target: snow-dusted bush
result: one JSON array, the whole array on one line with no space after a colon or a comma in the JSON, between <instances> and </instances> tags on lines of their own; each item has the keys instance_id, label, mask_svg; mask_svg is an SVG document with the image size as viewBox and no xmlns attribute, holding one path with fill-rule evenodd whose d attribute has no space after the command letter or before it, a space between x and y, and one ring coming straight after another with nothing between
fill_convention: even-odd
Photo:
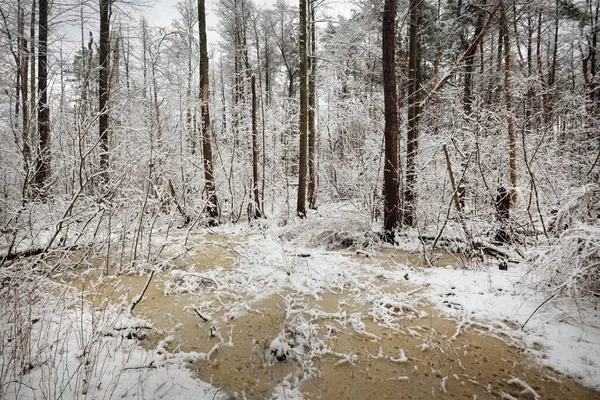
<instances>
[{"instance_id":1,"label":"snow-dusted bush","mask_svg":"<svg viewBox=\"0 0 600 400\"><path fill-rule=\"evenodd\" d=\"M582 225L576 228L565 230L557 239L552 239L545 252L536 258L533 262L534 266L529 274L530 281L538 288L555 292L560 291L572 297L591 296L600 297L600 227L596 226Z\"/></svg>"},{"instance_id":2,"label":"snow-dusted bush","mask_svg":"<svg viewBox=\"0 0 600 400\"><path fill-rule=\"evenodd\" d=\"M555 214L555 218L551 223L551 232L556 236L550 239L546 248L532 259L533 268L529 273L529 279L536 287L556 293L560 292L572 297L591 296L600 297L600 224L598 224L597 215L599 207L600 189L599 185L589 184L576 190L573 197Z\"/></svg>"}]
</instances>

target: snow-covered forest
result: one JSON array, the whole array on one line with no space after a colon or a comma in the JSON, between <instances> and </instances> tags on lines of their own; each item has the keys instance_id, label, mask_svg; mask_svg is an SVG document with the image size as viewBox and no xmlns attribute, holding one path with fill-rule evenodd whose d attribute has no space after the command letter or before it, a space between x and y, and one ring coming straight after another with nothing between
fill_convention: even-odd
<instances>
[{"instance_id":1,"label":"snow-covered forest","mask_svg":"<svg viewBox=\"0 0 600 400\"><path fill-rule=\"evenodd\" d=\"M122 0L0 0L0 399L119 398L162 399L378 399L385 398L546 399L600 399L600 43L600 0L389 0L321 1L180 0L174 20L149 20L149 10L159 16L171 3Z\"/></svg>"}]
</instances>

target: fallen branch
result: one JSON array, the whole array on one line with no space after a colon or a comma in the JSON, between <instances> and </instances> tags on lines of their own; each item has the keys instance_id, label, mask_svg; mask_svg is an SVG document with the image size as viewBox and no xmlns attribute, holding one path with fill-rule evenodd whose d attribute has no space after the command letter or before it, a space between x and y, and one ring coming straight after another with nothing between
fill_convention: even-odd
<instances>
[{"instance_id":1,"label":"fallen branch","mask_svg":"<svg viewBox=\"0 0 600 400\"><path fill-rule=\"evenodd\" d=\"M17 252L10 252L6 254L0 256L0 265L4 265L5 262L9 261L13 261L19 258L26 258L35 256L43 254L51 250L70 251L75 251L81 249L86 246L78 245L72 245L70 246L62 247L47 249L49 248L35 248Z\"/></svg>"}]
</instances>

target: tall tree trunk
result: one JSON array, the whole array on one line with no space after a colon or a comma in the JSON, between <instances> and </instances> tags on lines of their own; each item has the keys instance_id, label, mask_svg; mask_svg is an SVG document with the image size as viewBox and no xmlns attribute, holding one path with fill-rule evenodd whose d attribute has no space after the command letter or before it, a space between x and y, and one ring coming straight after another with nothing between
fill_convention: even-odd
<instances>
[{"instance_id":1,"label":"tall tree trunk","mask_svg":"<svg viewBox=\"0 0 600 400\"><path fill-rule=\"evenodd\" d=\"M591 40L592 42L589 48L590 53L589 58L590 58L591 92L591 96L592 102L591 107L594 114L597 114L600 107L600 84L597 72L598 68L597 63L598 41L598 36L600 32L599 20L600 12L600 1L596 1L594 9L592 9L592 2L590 2L591 36L592 34Z\"/></svg>"},{"instance_id":2,"label":"tall tree trunk","mask_svg":"<svg viewBox=\"0 0 600 400\"><path fill-rule=\"evenodd\" d=\"M265 101L268 107L271 103L271 84L270 61L271 57L270 56L269 40L269 36L265 31L264 37L264 41L265 41L264 45L265 57L264 56L265 62Z\"/></svg>"},{"instance_id":3,"label":"tall tree trunk","mask_svg":"<svg viewBox=\"0 0 600 400\"><path fill-rule=\"evenodd\" d=\"M384 204L384 232L388 241L394 241L394 231L399 227L400 221L399 171L398 148L398 124L396 72L395 47L395 21L397 9L397 0L385 0L383 17L382 40L382 50L384 93L384 111L385 115L384 136L385 147L383 200Z\"/></svg>"},{"instance_id":4,"label":"tall tree trunk","mask_svg":"<svg viewBox=\"0 0 600 400\"><path fill-rule=\"evenodd\" d=\"M317 183L316 160L317 156L316 139L316 47L316 35L315 12L315 0L310 0L310 6L309 22L310 32L310 57L308 57L308 68L309 72L308 89L308 196L310 209L316 209Z\"/></svg>"},{"instance_id":5,"label":"tall tree trunk","mask_svg":"<svg viewBox=\"0 0 600 400\"><path fill-rule=\"evenodd\" d=\"M43 198L48 194L47 182L50 175L50 166L51 158L49 146L50 146L50 116L47 93L47 50L48 28L48 4L47 0L39 0L38 43L38 144L37 148L38 150L36 166L35 182L38 195Z\"/></svg>"},{"instance_id":6,"label":"tall tree trunk","mask_svg":"<svg viewBox=\"0 0 600 400\"><path fill-rule=\"evenodd\" d=\"M415 223L415 185L417 177L417 170L416 161L418 149L418 131L419 109L420 109L418 92L420 84L418 30L419 7L420 0L410 0L409 47L408 102L408 122L407 146L406 179L404 189L404 198L403 221L404 225L412 227Z\"/></svg>"},{"instance_id":7,"label":"tall tree trunk","mask_svg":"<svg viewBox=\"0 0 600 400\"><path fill-rule=\"evenodd\" d=\"M252 102L252 114L251 118L252 130L252 158L253 178L252 187L254 199L253 218L257 219L261 217L261 199L259 187L259 150L258 141L257 118L257 107L256 84L256 79L253 74L251 78Z\"/></svg>"},{"instance_id":8,"label":"tall tree trunk","mask_svg":"<svg viewBox=\"0 0 600 400\"><path fill-rule=\"evenodd\" d=\"M549 79L549 86L553 87L555 82L556 70L557 57L558 47L559 21L560 11L560 0L556 0L555 5L555 10L554 31L553 50L551 67Z\"/></svg>"},{"instance_id":9,"label":"tall tree trunk","mask_svg":"<svg viewBox=\"0 0 600 400\"><path fill-rule=\"evenodd\" d=\"M300 60L299 64L300 80L300 108L299 163L297 210L298 216L302 218L306 217L306 194L307 172L307 159L308 147L307 143L308 129L308 98L307 75L307 0L299 0L300 10L300 36L299 40L300 50Z\"/></svg>"},{"instance_id":10,"label":"tall tree trunk","mask_svg":"<svg viewBox=\"0 0 600 400\"><path fill-rule=\"evenodd\" d=\"M101 177L104 184L107 184L109 180L109 109L108 105L109 101L109 66L110 44L110 19L112 0L100 0L100 27L99 50L99 126L100 152L100 163Z\"/></svg>"},{"instance_id":11,"label":"tall tree trunk","mask_svg":"<svg viewBox=\"0 0 600 400\"><path fill-rule=\"evenodd\" d=\"M206 209L208 217L207 225L212 226L218 225L219 221L218 199L216 193L213 170L212 139L210 122L209 103L209 66L207 46L205 0L198 0L199 39L200 41L200 87L201 113L202 119L201 123L202 129L202 145L205 187L207 198L207 204Z\"/></svg>"},{"instance_id":12,"label":"tall tree trunk","mask_svg":"<svg viewBox=\"0 0 600 400\"><path fill-rule=\"evenodd\" d=\"M221 56L220 61L220 77L221 99L221 119L222 117L221 124L221 137L225 137L227 130L227 116L226 97L224 79L223 60Z\"/></svg>"},{"instance_id":13,"label":"tall tree trunk","mask_svg":"<svg viewBox=\"0 0 600 400\"><path fill-rule=\"evenodd\" d=\"M517 186L516 148L516 137L512 106L511 85L511 54L508 25L506 15L506 11L502 6L501 15L501 25L504 48L504 94L506 111L509 151L509 178L511 198L512 200L516 194L515 190Z\"/></svg>"},{"instance_id":14,"label":"tall tree trunk","mask_svg":"<svg viewBox=\"0 0 600 400\"><path fill-rule=\"evenodd\" d=\"M538 14L537 38L536 43L536 53L537 67L538 77L541 88L541 93L543 109L543 122L548 123L550 119L550 115L551 111L548 96L548 92L549 88L543 71L543 63L541 51L542 21L542 14L540 11Z\"/></svg>"},{"instance_id":15,"label":"tall tree trunk","mask_svg":"<svg viewBox=\"0 0 600 400\"><path fill-rule=\"evenodd\" d=\"M188 56L187 64L188 70L187 76L186 97L186 121L187 127L188 141L190 148L190 152L193 156L196 151L196 137L195 132L192 121L192 89L193 71L192 66L193 48L193 44L192 37L193 31L192 29L187 32L189 36L187 38L188 50L187 48Z\"/></svg>"},{"instance_id":16,"label":"tall tree trunk","mask_svg":"<svg viewBox=\"0 0 600 400\"><path fill-rule=\"evenodd\" d=\"M25 178L24 191L23 195L27 198L27 190L29 179L31 159L31 152L29 134L29 117L28 94L28 73L29 59L27 38L25 35L25 28L24 12L23 8L19 7L19 39L20 77L20 87L22 106L22 127L23 155Z\"/></svg>"},{"instance_id":17,"label":"tall tree trunk","mask_svg":"<svg viewBox=\"0 0 600 400\"><path fill-rule=\"evenodd\" d=\"M475 61L476 49L466 57L465 62L464 90L463 95L463 107L466 114L470 116L472 112L473 92L473 75L475 67ZM478 37L483 29L486 0L482 0L481 5L482 9L479 13L471 42L472 44ZM470 45L469 43L465 43L465 50L469 49Z\"/></svg>"},{"instance_id":18,"label":"tall tree trunk","mask_svg":"<svg viewBox=\"0 0 600 400\"><path fill-rule=\"evenodd\" d=\"M34 137L35 135L35 126L34 121L36 102L36 59L35 55L36 50L35 45L35 34L36 6L36 1L34 0L32 3L31 13L30 28L30 56L29 54L30 62L30 90L31 98L30 103L32 108L31 113L30 129L31 143L35 143Z\"/></svg>"}]
</instances>

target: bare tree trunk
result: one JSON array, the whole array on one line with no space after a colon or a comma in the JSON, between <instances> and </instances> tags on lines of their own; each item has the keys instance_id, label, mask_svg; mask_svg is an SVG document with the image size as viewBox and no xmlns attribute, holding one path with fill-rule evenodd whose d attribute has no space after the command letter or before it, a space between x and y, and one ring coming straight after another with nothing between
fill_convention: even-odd
<instances>
[{"instance_id":1,"label":"bare tree trunk","mask_svg":"<svg viewBox=\"0 0 600 400\"><path fill-rule=\"evenodd\" d=\"M473 75L475 67L475 63L476 45L473 51L466 57L465 62L464 90L463 97L463 107L466 114L471 115L472 111L473 93ZM482 0L481 5L482 9L479 13L473 36L471 43L475 41L483 30L485 6L486 4L486 0ZM470 46L466 45L465 51L469 50Z\"/></svg>"},{"instance_id":2,"label":"bare tree trunk","mask_svg":"<svg viewBox=\"0 0 600 400\"><path fill-rule=\"evenodd\" d=\"M100 152L100 163L101 177L104 184L109 183L109 109L108 105L109 99L109 66L110 44L110 19L112 0L100 0L100 27L99 50L99 126Z\"/></svg>"},{"instance_id":3,"label":"bare tree trunk","mask_svg":"<svg viewBox=\"0 0 600 400\"><path fill-rule=\"evenodd\" d=\"M589 46L590 69L591 79L590 78L591 86L591 97L592 101L591 108L595 115L600 107L600 84L597 72L598 35L600 31L599 21L600 11L600 1L595 1L595 8L592 10L592 3L590 0L591 38L591 46Z\"/></svg>"},{"instance_id":4,"label":"bare tree trunk","mask_svg":"<svg viewBox=\"0 0 600 400\"><path fill-rule=\"evenodd\" d=\"M31 160L31 152L29 134L29 118L28 95L28 67L29 65L27 39L25 35L25 31L24 12L23 8L19 7L19 39L20 77L20 87L22 106L22 127L23 155L25 178L25 182L23 188L23 194L25 199L27 197Z\"/></svg>"},{"instance_id":5,"label":"bare tree trunk","mask_svg":"<svg viewBox=\"0 0 600 400\"><path fill-rule=\"evenodd\" d=\"M418 29L419 21L419 0L410 0L409 48L408 101L408 122L407 147L406 178L404 190L403 224L407 226L414 226L415 222L415 187L417 176L417 170L416 161L418 150L418 124L420 108L418 91L420 86L419 59Z\"/></svg>"},{"instance_id":6,"label":"bare tree trunk","mask_svg":"<svg viewBox=\"0 0 600 400\"><path fill-rule=\"evenodd\" d=\"M310 0L309 26L310 30L310 57L308 57L308 68L309 72L308 87L308 196L310 209L316 209L317 184L316 161L317 153L316 144L316 85L316 34L315 13L314 6L315 0Z\"/></svg>"},{"instance_id":7,"label":"bare tree trunk","mask_svg":"<svg viewBox=\"0 0 600 400\"><path fill-rule=\"evenodd\" d=\"M35 143L34 136L35 130L34 117L36 104L36 60L35 53L36 50L35 45L35 36L36 4L35 0L32 3L30 26L30 88L31 100L30 102L32 110L31 111L31 120L30 127L34 127L30 129L31 139L31 143Z\"/></svg>"},{"instance_id":8,"label":"bare tree trunk","mask_svg":"<svg viewBox=\"0 0 600 400\"><path fill-rule=\"evenodd\" d=\"M515 192L517 185L516 151L516 137L512 106L511 87L511 53L508 26L506 16L506 10L502 7L501 14L501 24L504 48L504 89L507 124L509 151L509 178L511 198L514 200Z\"/></svg>"},{"instance_id":9,"label":"bare tree trunk","mask_svg":"<svg viewBox=\"0 0 600 400\"><path fill-rule=\"evenodd\" d=\"M256 80L253 74L251 78L252 102L252 116L251 120L252 126L252 156L253 178L252 187L254 199L253 214L253 218L257 219L261 217L261 199L259 187L259 150L258 141L257 118L257 107L256 84Z\"/></svg>"},{"instance_id":10,"label":"bare tree trunk","mask_svg":"<svg viewBox=\"0 0 600 400\"><path fill-rule=\"evenodd\" d=\"M205 188L207 196L207 204L206 208L209 220L207 221L207 225L212 226L218 225L219 221L218 199L216 193L213 170L212 139L210 122L209 103L209 66L207 46L205 0L198 0L199 37L200 43L200 87L202 124L202 142L203 160L205 183Z\"/></svg>"},{"instance_id":11,"label":"bare tree trunk","mask_svg":"<svg viewBox=\"0 0 600 400\"><path fill-rule=\"evenodd\" d=\"M536 54L537 66L538 78L540 83L541 89L541 93L543 109L543 120L546 124L550 119L550 106L548 96L548 85L545 78L543 71L543 64L541 50L541 41L542 31L541 27L542 23L542 14L540 11L538 14L537 38L536 45Z\"/></svg>"},{"instance_id":12,"label":"bare tree trunk","mask_svg":"<svg viewBox=\"0 0 600 400\"><path fill-rule=\"evenodd\" d=\"M222 58L221 56L220 61L220 76L221 98L221 114L222 118L221 125L221 137L225 137L227 130L227 113L225 88Z\"/></svg>"},{"instance_id":13,"label":"bare tree trunk","mask_svg":"<svg viewBox=\"0 0 600 400\"><path fill-rule=\"evenodd\" d=\"M191 110L192 102L192 82L193 78L192 59L193 54L192 39L192 30L188 30L189 37L187 37L188 47L188 64L187 82L186 91L186 119L188 139L190 146L190 151L193 156L196 151L196 137L195 132L192 121L192 108Z\"/></svg>"},{"instance_id":14,"label":"bare tree trunk","mask_svg":"<svg viewBox=\"0 0 600 400\"><path fill-rule=\"evenodd\" d=\"M551 67L550 75L549 80L549 86L553 87L555 82L556 70L557 55L558 49L558 38L559 30L560 0L556 0L555 5L555 11L554 30L553 51Z\"/></svg>"},{"instance_id":15,"label":"bare tree trunk","mask_svg":"<svg viewBox=\"0 0 600 400\"><path fill-rule=\"evenodd\" d=\"M300 0L300 55L299 69L300 75L300 132L299 155L298 195L297 202L297 213L300 218L306 217L306 198L307 164L308 142L307 144L308 128L308 110L307 65L307 0Z\"/></svg>"},{"instance_id":16,"label":"bare tree trunk","mask_svg":"<svg viewBox=\"0 0 600 400\"><path fill-rule=\"evenodd\" d=\"M382 52L384 87L384 108L385 118L384 135L385 149L384 172L384 187L383 191L384 203L384 230L387 241L394 241L394 231L399 227L400 221L399 171L398 150L398 125L396 71L395 48L395 20L397 9L397 0L386 0L384 6L382 37Z\"/></svg>"},{"instance_id":17,"label":"bare tree trunk","mask_svg":"<svg viewBox=\"0 0 600 400\"><path fill-rule=\"evenodd\" d=\"M38 151L36 163L36 173L35 178L37 193L40 197L45 198L48 190L47 184L50 174L50 167L51 157L49 149L50 141L50 116L47 93L47 49L48 27L48 4L47 0L39 0L39 19L38 24L39 28L38 45L38 147Z\"/></svg>"}]
</instances>

